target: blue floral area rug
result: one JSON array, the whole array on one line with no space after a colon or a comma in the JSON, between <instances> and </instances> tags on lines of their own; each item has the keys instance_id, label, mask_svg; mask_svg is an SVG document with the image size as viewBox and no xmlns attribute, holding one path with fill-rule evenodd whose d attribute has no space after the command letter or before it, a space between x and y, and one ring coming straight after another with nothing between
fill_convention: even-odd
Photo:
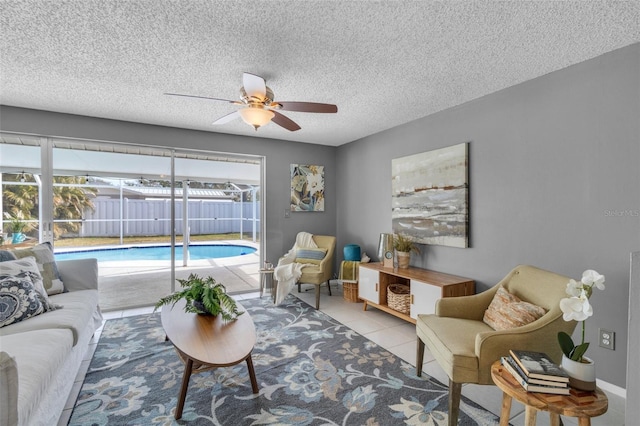
<instances>
[{"instance_id":1,"label":"blue floral area rug","mask_svg":"<svg viewBox=\"0 0 640 426\"><path fill-rule=\"evenodd\" d=\"M106 322L70 420L70 425L165 425L182 424L205 425L356 425L382 426L407 424L412 425L447 425L448 388L435 380L416 376L414 367L330 317L290 294L280 306L274 306L269 298L240 301L255 322L258 338L252 356L260 391L253 395L246 363L192 375L181 420L175 421L174 415L184 367L170 342L166 341L159 313L112 320ZM464 398L461 402L459 425L498 425L498 419L491 413Z\"/></svg>"}]
</instances>

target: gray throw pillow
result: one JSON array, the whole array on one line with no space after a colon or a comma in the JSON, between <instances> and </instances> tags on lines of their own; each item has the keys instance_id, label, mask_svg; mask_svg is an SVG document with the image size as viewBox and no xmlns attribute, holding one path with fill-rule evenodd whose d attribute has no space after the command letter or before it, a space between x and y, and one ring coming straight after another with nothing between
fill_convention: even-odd
<instances>
[{"instance_id":1,"label":"gray throw pillow","mask_svg":"<svg viewBox=\"0 0 640 426\"><path fill-rule=\"evenodd\" d=\"M13 254L18 258L22 258L31 256L35 257L40 273L43 278L44 287L48 295L52 295L64 292L64 287L56 264L52 246L48 241L29 248L13 250Z\"/></svg>"},{"instance_id":2,"label":"gray throw pillow","mask_svg":"<svg viewBox=\"0 0 640 426\"><path fill-rule=\"evenodd\" d=\"M15 255L10 251L8 250L0 250L0 262L2 262L16 259Z\"/></svg>"}]
</instances>

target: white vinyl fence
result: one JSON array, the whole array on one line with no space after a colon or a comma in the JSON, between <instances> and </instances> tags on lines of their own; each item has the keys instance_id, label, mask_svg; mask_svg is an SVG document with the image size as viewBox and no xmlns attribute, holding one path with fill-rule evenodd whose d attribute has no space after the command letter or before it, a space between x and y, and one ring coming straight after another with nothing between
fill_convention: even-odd
<instances>
[{"instance_id":1,"label":"white vinyl fence","mask_svg":"<svg viewBox=\"0 0 640 426\"><path fill-rule=\"evenodd\" d=\"M93 200L95 211L86 211L80 235L84 237L116 237L122 234L126 236L146 236L171 235L171 200L150 200L128 199L124 198L122 206L119 199L97 199ZM259 232L259 201L255 205L251 202L242 202L196 200L188 202L188 211L190 234L195 235L199 234L246 233L251 233L253 229L253 221L256 221L256 232ZM182 201L176 201L176 235L183 235L183 212Z\"/></svg>"}]
</instances>

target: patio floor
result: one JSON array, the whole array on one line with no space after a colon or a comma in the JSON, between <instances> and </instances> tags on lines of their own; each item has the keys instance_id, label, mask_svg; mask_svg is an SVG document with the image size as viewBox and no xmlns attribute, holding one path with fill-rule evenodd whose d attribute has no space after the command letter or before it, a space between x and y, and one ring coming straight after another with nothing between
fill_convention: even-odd
<instances>
[{"instance_id":1,"label":"patio floor","mask_svg":"<svg viewBox=\"0 0 640 426\"><path fill-rule=\"evenodd\" d=\"M99 288L100 306L103 312L154 305L160 298L171 293L171 278L170 261L126 261L122 262L99 262ZM176 263L176 279L185 279L192 273L202 276L211 276L217 281L225 285L228 293L237 294L259 291L260 276L259 271L259 251L254 253L235 257L189 261L189 266L183 267L181 261ZM215 241L221 243L252 245L258 249L258 245L244 241ZM179 289L180 285L176 281L175 290Z\"/></svg>"}]
</instances>

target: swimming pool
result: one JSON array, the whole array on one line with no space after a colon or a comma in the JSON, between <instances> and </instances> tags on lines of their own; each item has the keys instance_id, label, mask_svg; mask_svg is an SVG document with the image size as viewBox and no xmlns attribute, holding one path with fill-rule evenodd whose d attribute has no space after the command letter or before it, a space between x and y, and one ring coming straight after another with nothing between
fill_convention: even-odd
<instances>
[{"instance_id":1,"label":"swimming pool","mask_svg":"<svg viewBox=\"0 0 640 426\"><path fill-rule=\"evenodd\" d=\"M170 246L167 245L163 246L153 246L125 247L98 249L91 249L79 251L65 252L55 253L55 260L61 260L92 258L97 258L98 262L117 261L158 260L171 260L171 255ZM254 247L239 245L214 244L209 244L205 245L189 245L189 259L195 260L232 257L245 255L253 253L257 251ZM177 260L182 260L183 251L181 246L176 246L175 255Z\"/></svg>"}]
</instances>

